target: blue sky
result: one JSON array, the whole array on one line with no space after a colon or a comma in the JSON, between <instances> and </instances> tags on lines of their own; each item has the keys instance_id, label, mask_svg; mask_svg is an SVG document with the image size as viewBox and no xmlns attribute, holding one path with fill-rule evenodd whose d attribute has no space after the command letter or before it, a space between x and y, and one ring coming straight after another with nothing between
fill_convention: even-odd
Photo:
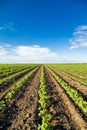
<instances>
[{"instance_id":1,"label":"blue sky","mask_svg":"<svg viewBox=\"0 0 87 130\"><path fill-rule=\"evenodd\" d=\"M87 4L86 0L0 0L0 60L1 58L0 63L62 63L68 63L87 62L87 12Z\"/></svg>"}]
</instances>

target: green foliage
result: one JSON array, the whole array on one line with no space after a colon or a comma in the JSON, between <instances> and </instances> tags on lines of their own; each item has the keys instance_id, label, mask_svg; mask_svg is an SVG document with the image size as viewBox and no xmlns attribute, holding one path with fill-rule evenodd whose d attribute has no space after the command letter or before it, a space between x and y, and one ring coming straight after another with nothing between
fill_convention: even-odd
<instances>
[{"instance_id":1,"label":"green foliage","mask_svg":"<svg viewBox=\"0 0 87 130\"><path fill-rule=\"evenodd\" d=\"M87 86L87 64L58 64L54 65L49 65L52 66L54 68L58 69L61 73L76 81L79 82L79 83L84 85Z\"/></svg>"},{"instance_id":2,"label":"green foliage","mask_svg":"<svg viewBox=\"0 0 87 130\"><path fill-rule=\"evenodd\" d=\"M1 101L0 102L0 110L3 110L5 107L5 101L3 100Z\"/></svg>"},{"instance_id":3,"label":"green foliage","mask_svg":"<svg viewBox=\"0 0 87 130\"><path fill-rule=\"evenodd\" d=\"M42 120L42 124L38 124L38 130L52 130L52 128L49 123L51 121L52 117L52 116L48 111L48 107L50 106L50 102L49 102L47 94L47 90L44 76L44 69L42 66L42 72L40 80L40 87L38 92L39 96L39 104L38 111L39 111L38 115L41 120Z\"/></svg>"},{"instance_id":4,"label":"green foliage","mask_svg":"<svg viewBox=\"0 0 87 130\"><path fill-rule=\"evenodd\" d=\"M21 71L9 76L4 78L1 80L0 81L0 86L4 85L2 84L6 84L10 82L11 82L11 83L15 81L16 78L20 77L25 74L33 68L34 67L30 67L30 68L25 69Z\"/></svg>"},{"instance_id":5,"label":"green foliage","mask_svg":"<svg viewBox=\"0 0 87 130\"><path fill-rule=\"evenodd\" d=\"M4 97L4 99L7 101L5 102L10 101L11 98L22 88L30 77L34 74L37 69L36 67L34 70L29 73L24 77L23 77L21 81L20 81L7 93Z\"/></svg>"},{"instance_id":6,"label":"green foliage","mask_svg":"<svg viewBox=\"0 0 87 130\"><path fill-rule=\"evenodd\" d=\"M80 108L84 113L87 113L87 101L84 101L84 99L82 97L78 92L78 91L74 89L70 86L62 79L55 73L50 69L48 69L50 72L54 77L60 84L61 86L66 92L69 96Z\"/></svg>"},{"instance_id":7,"label":"green foliage","mask_svg":"<svg viewBox=\"0 0 87 130\"><path fill-rule=\"evenodd\" d=\"M30 64L0 64L0 78L4 78L11 75L19 72L32 67L36 65Z\"/></svg>"},{"instance_id":8,"label":"green foliage","mask_svg":"<svg viewBox=\"0 0 87 130\"><path fill-rule=\"evenodd\" d=\"M38 67L34 68L36 69L32 69L34 70L32 71L23 77L22 80L21 80L13 87L9 90L10 91L6 93L4 97L4 100L1 100L0 103L0 110L3 110L5 107L7 102L8 102L14 97L17 92L18 94L18 92L26 83L33 74L37 71Z\"/></svg>"}]
</instances>

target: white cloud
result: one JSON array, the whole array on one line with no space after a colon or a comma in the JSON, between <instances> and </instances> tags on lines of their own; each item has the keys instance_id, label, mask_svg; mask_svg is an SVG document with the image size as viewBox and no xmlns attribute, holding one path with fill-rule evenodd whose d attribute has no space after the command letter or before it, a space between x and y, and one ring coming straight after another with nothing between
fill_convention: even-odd
<instances>
[{"instance_id":1,"label":"white cloud","mask_svg":"<svg viewBox=\"0 0 87 130\"><path fill-rule=\"evenodd\" d=\"M23 56L29 56L34 58L35 57L39 58L42 57L42 58L45 57L52 57L57 56L57 54L50 51L49 48L37 46L35 45L33 46L22 46L16 47L15 51L18 55Z\"/></svg>"},{"instance_id":2,"label":"white cloud","mask_svg":"<svg viewBox=\"0 0 87 130\"><path fill-rule=\"evenodd\" d=\"M8 53L7 52L5 49L5 47L4 49L1 45L0 48L0 57L4 56Z\"/></svg>"},{"instance_id":3,"label":"white cloud","mask_svg":"<svg viewBox=\"0 0 87 130\"><path fill-rule=\"evenodd\" d=\"M87 25L81 25L83 26L78 26L76 29L76 31L83 30L81 31L86 30L87 30Z\"/></svg>"},{"instance_id":4,"label":"white cloud","mask_svg":"<svg viewBox=\"0 0 87 130\"><path fill-rule=\"evenodd\" d=\"M54 63L59 61L59 58L61 61L61 59L57 53L53 52L48 48L46 47L42 47L37 45L29 46L13 46L6 44L6 45L5 47L5 43L3 46L0 46L0 63Z\"/></svg>"},{"instance_id":5,"label":"white cloud","mask_svg":"<svg viewBox=\"0 0 87 130\"><path fill-rule=\"evenodd\" d=\"M0 30L8 30L16 32L18 31L16 30L13 23L11 23L13 22L9 23L6 25L0 26Z\"/></svg>"},{"instance_id":6,"label":"white cloud","mask_svg":"<svg viewBox=\"0 0 87 130\"><path fill-rule=\"evenodd\" d=\"M83 56L86 54L80 54L82 55L75 53L76 54L72 53L72 55L70 50L70 53L66 52L66 50L63 54L61 51L61 54L58 54L58 53L51 50L47 47L42 47L38 45L26 46L24 45L23 47L22 45L14 46L7 43L0 43L0 63L72 63L87 62L87 60L86 56ZM76 46L75 45L74 43L74 46L75 47L78 47Z\"/></svg>"},{"instance_id":7,"label":"white cloud","mask_svg":"<svg viewBox=\"0 0 87 130\"><path fill-rule=\"evenodd\" d=\"M84 26L78 26L73 33L73 35L72 39L71 39L68 41L72 44L71 45L70 49L73 49L81 47L87 47L87 25L82 25Z\"/></svg>"}]
</instances>

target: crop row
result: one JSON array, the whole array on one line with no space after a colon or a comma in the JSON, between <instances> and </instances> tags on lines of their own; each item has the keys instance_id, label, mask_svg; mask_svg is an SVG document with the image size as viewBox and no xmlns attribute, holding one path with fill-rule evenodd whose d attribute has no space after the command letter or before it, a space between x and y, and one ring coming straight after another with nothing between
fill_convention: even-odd
<instances>
[{"instance_id":1,"label":"crop row","mask_svg":"<svg viewBox=\"0 0 87 130\"><path fill-rule=\"evenodd\" d=\"M52 67L62 70L60 71L65 70L68 72L74 73L82 77L87 78L87 64L58 64L54 65L51 65Z\"/></svg>"},{"instance_id":2,"label":"crop row","mask_svg":"<svg viewBox=\"0 0 87 130\"><path fill-rule=\"evenodd\" d=\"M38 124L38 130L51 130L51 125L50 127L49 123L52 118L52 115L48 112L48 108L50 105L50 104L47 94L47 89L45 79L44 69L42 66L42 71L40 81L40 87L38 92L39 98L39 104L38 111L39 111L38 115L40 119L38 120L41 120L41 124Z\"/></svg>"},{"instance_id":3,"label":"crop row","mask_svg":"<svg viewBox=\"0 0 87 130\"><path fill-rule=\"evenodd\" d=\"M0 64L0 74L4 72L9 72L11 70L18 68L27 67L25 64L25 66L21 64Z\"/></svg>"},{"instance_id":4,"label":"crop row","mask_svg":"<svg viewBox=\"0 0 87 130\"><path fill-rule=\"evenodd\" d=\"M35 65L26 65L28 66L24 65L26 66L21 65L17 66L19 65L16 65L12 67L11 68L11 64L9 68L4 68L1 70L0 71L0 78L3 78L13 74L21 71L22 70L24 70L33 66ZM0 69L1 69L1 68L0 67Z\"/></svg>"},{"instance_id":5,"label":"crop row","mask_svg":"<svg viewBox=\"0 0 87 130\"><path fill-rule=\"evenodd\" d=\"M74 76L70 73L68 73L68 71L61 70L55 67L51 67L57 70L61 73L65 75L71 79L78 82L83 85L87 86L87 80L84 80L76 76Z\"/></svg>"},{"instance_id":6,"label":"crop row","mask_svg":"<svg viewBox=\"0 0 87 130\"><path fill-rule=\"evenodd\" d=\"M87 80L83 80L79 78L67 73L67 72L62 71L62 73L69 77L70 78L80 83L81 84L85 85L86 87L87 85Z\"/></svg>"},{"instance_id":7,"label":"crop row","mask_svg":"<svg viewBox=\"0 0 87 130\"><path fill-rule=\"evenodd\" d=\"M0 110L3 110L5 107L7 102L8 102L14 97L16 93L18 93L19 90L24 86L25 86L26 82L28 81L31 76L33 76L36 71L37 71L38 67L37 67L34 69L29 73L23 77L21 81L20 81L11 89L10 90L8 93L6 93L2 100L0 102Z\"/></svg>"},{"instance_id":8,"label":"crop row","mask_svg":"<svg viewBox=\"0 0 87 130\"><path fill-rule=\"evenodd\" d=\"M27 73L35 67L30 67L32 68L28 68L24 70L14 74L5 78L1 80L0 81L0 88L6 87L5 86L6 84L15 82L15 80L19 78L20 77L21 77L25 74Z\"/></svg>"},{"instance_id":9,"label":"crop row","mask_svg":"<svg viewBox=\"0 0 87 130\"><path fill-rule=\"evenodd\" d=\"M25 67L27 68L15 68L11 70L11 69L8 71L6 73L4 70L2 74L0 74L1 81L2 79L3 78L4 78L8 76L21 71L22 70L24 70L30 67Z\"/></svg>"},{"instance_id":10,"label":"crop row","mask_svg":"<svg viewBox=\"0 0 87 130\"><path fill-rule=\"evenodd\" d=\"M48 68L49 71L52 75L58 82L61 86L66 92L69 96L75 103L77 106L78 104L78 107L84 112L82 113L86 113L87 111L87 101L84 101L84 100L80 94L79 94L77 90L73 89L69 84L68 86L68 82L67 84L62 78L59 77L61 76L59 76L54 72L50 69Z\"/></svg>"}]
</instances>

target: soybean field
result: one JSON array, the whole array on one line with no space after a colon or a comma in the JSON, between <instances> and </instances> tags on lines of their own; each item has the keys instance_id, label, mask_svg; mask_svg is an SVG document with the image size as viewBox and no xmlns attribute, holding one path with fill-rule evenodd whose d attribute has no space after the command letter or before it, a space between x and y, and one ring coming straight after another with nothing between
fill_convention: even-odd
<instances>
[{"instance_id":1,"label":"soybean field","mask_svg":"<svg viewBox=\"0 0 87 130\"><path fill-rule=\"evenodd\" d=\"M0 130L87 130L87 64L0 64Z\"/></svg>"}]
</instances>

